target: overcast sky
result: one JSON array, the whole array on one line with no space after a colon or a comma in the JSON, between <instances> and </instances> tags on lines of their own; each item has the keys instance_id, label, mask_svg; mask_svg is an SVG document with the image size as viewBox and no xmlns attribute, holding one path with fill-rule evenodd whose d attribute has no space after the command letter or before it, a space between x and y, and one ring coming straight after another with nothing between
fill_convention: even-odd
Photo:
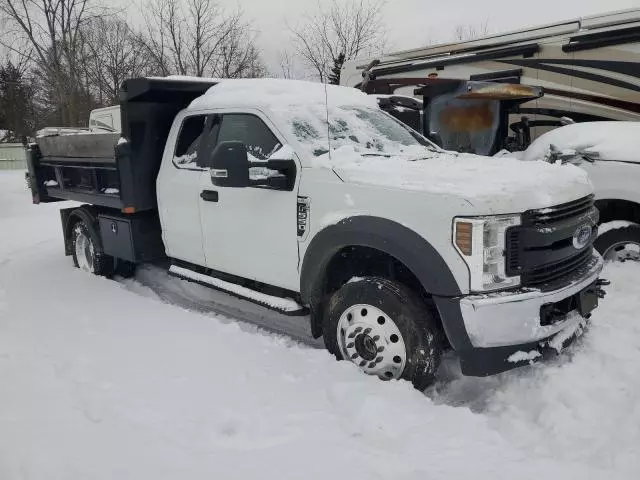
<instances>
[{"instance_id":1,"label":"overcast sky","mask_svg":"<svg viewBox=\"0 0 640 480\"><path fill-rule=\"evenodd\" d=\"M640 0L531 0L527 1L507 0L387 0L385 8L385 20L388 28L391 51L418 47L431 43L451 40L455 26L462 24L477 25L486 20L491 34L534 25L554 22L609 11L640 7ZM284 21L295 24L307 12L316 9L319 1L329 3L328 0L219 0L221 4L228 5L231 9L239 4L260 32L260 43L266 61L271 71L277 68L277 50L287 47L290 40Z\"/></svg>"}]
</instances>

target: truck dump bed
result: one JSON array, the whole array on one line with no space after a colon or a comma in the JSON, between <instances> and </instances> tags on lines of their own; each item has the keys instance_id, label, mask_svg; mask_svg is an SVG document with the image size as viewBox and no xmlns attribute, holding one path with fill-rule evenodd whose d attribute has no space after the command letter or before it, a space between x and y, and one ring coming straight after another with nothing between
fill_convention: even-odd
<instances>
[{"instance_id":1,"label":"truck dump bed","mask_svg":"<svg viewBox=\"0 0 640 480\"><path fill-rule=\"evenodd\" d=\"M176 78L138 78L125 81L120 90L120 109L122 125L122 134L112 133L81 133L38 137L29 149L28 156L29 179L34 203L71 200L118 209L126 214L157 209L155 183L167 137L176 114L217 82L213 81Z\"/></svg>"}]
</instances>

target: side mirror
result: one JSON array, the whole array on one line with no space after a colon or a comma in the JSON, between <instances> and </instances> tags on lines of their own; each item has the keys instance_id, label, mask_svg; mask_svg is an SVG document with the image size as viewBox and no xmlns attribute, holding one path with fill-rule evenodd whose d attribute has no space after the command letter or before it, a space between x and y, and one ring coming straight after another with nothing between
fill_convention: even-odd
<instances>
[{"instance_id":1,"label":"side mirror","mask_svg":"<svg viewBox=\"0 0 640 480\"><path fill-rule=\"evenodd\" d=\"M239 188L248 187L250 183L249 178L249 162L246 147L242 142L234 141L228 141L218 144L211 154L210 161L205 166L211 168L211 176L213 184L217 186Z\"/></svg>"}]
</instances>

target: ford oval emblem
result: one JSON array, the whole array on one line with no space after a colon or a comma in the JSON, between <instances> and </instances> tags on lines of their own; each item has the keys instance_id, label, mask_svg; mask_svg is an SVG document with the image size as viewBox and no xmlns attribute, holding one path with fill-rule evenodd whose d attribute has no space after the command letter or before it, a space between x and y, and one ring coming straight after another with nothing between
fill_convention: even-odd
<instances>
[{"instance_id":1,"label":"ford oval emblem","mask_svg":"<svg viewBox=\"0 0 640 480\"><path fill-rule=\"evenodd\" d=\"M592 227L589 225L582 225L574 232L573 237L573 244L574 248L578 249L578 250L583 248L588 244L591 237L592 231Z\"/></svg>"}]
</instances>

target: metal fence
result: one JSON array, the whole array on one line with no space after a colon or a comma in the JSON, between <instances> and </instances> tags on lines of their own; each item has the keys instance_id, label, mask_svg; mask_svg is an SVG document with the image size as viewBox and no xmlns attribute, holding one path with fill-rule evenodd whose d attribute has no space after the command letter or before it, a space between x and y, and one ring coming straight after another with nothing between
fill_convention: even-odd
<instances>
[{"instance_id":1,"label":"metal fence","mask_svg":"<svg viewBox=\"0 0 640 480\"><path fill-rule=\"evenodd\" d=\"M0 170L26 169L26 151L24 145L20 143L0 143Z\"/></svg>"}]
</instances>

